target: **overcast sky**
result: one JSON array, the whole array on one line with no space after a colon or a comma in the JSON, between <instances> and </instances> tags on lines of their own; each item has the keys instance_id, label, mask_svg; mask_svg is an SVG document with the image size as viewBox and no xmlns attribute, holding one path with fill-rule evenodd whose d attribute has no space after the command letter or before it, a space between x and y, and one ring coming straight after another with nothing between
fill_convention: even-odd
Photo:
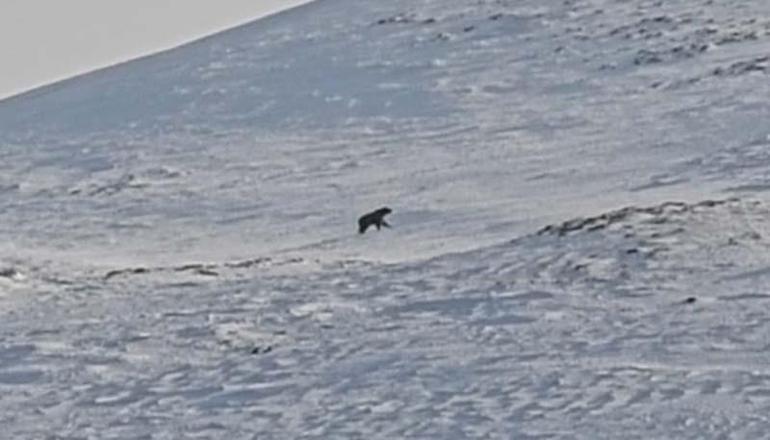
<instances>
[{"instance_id":1,"label":"overcast sky","mask_svg":"<svg viewBox=\"0 0 770 440\"><path fill-rule=\"evenodd\" d=\"M195 38L227 28L279 10L307 2L307 0L0 0L0 98L5 97L64 78L146 54L172 47Z\"/></svg>"}]
</instances>

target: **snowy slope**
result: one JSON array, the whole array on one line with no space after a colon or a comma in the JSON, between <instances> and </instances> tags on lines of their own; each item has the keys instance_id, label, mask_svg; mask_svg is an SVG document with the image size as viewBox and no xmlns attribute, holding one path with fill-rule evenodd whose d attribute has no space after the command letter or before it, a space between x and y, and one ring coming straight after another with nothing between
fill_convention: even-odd
<instances>
[{"instance_id":1,"label":"snowy slope","mask_svg":"<svg viewBox=\"0 0 770 440\"><path fill-rule=\"evenodd\" d=\"M767 369L768 204L763 191L770 186L770 4L762 1L609 1L318 0L304 6L167 52L81 77L0 102L0 416L10 438L383 438L762 438L770 429L770 373ZM357 235L355 217L384 204L393 207L392 230Z\"/></svg>"}]
</instances>

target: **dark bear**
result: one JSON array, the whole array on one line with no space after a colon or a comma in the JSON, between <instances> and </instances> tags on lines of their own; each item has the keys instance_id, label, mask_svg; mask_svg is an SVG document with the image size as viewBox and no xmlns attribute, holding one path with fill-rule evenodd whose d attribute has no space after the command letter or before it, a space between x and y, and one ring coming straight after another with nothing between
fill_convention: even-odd
<instances>
[{"instance_id":1,"label":"dark bear","mask_svg":"<svg viewBox=\"0 0 770 440\"><path fill-rule=\"evenodd\" d=\"M375 225L379 231L382 226L388 227L389 229L390 225L384 220L384 217L392 212L391 208L385 207L379 209L372 212L366 214L359 218L358 222L359 228L359 233L363 235L369 226Z\"/></svg>"}]
</instances>

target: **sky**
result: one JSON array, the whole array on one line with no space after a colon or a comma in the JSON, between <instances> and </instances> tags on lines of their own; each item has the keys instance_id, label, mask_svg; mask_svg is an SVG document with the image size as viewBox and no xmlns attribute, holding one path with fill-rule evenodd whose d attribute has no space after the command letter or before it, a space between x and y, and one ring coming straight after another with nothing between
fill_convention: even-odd
<instances>
[{"instance_id":1,"label":"sky","mask_svg":"<svg viewBox=\"0 0 770 440\"><path fill-rule=\"evenodd\" d=\"M179 45L183 43L307 1L303 0L38 0L0 0L0 98L8 97L30 89L96 69Z\"/></svg>"}]
</instances>

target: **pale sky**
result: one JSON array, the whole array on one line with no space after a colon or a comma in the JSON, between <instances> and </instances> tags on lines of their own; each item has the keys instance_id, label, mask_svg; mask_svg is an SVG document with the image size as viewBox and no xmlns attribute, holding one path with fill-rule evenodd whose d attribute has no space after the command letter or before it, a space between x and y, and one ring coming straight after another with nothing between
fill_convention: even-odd
<instances>
[{"instance_id":1,"label":"pale sky","mask_svg":"<svg viewBox=\"0 0 770 440\"><path fill-rule=\"evenodd\" d=\"M32 88L122 61L169 48L199 37L246 22L261 16L303 3L309 0L0 0L0 98L7 97Z\"/></svg>"}]
</instances>

